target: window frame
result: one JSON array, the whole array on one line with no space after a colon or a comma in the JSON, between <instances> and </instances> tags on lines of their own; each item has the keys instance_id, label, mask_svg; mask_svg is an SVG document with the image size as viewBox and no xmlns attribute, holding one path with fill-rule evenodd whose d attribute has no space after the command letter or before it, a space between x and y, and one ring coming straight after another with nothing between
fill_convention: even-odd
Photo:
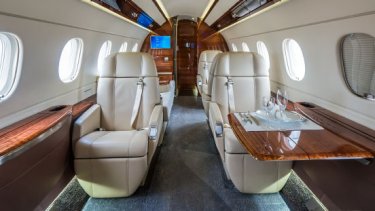
<instances>
[{"instance_id":1,"label":"window frame","mask_svg":"<svg viewBox=\"0 0 375 211\"><path fill-rule=\"evenodd\" d=\"M99 51L97 65L97 70L98 75L100 75L101 69L104 62L104 59L109 55L110 55L112 48L112 41L110 40L106 40L101 46Z\"/></svg>"},{"instance_id":2,"label":"window frame","mask_svg":"<svg viewBox=\"0 0 375 211\"><path fill-rule=\"evenodd\" d=\"M126 41L122 43L119 50L120 54L122 52L127 52L128 44Z\"/></svg>"},{"instance_id":3,"label":"window frame","mask_svg":"<svg viewBox=\"0 0 375 211\"><path fill-rule=\"evenodd\" d=\"M84 48L84 43L82 39L80 38L73 38L67 41L64 47L61 52L60 56L59 65L58 72L59 70L59 76L60 80L64 83L68 83L72 82L76 79L79 74L81 67L82 59ZM69 77L66 77L62 78L62 69L62 65L63 59L69 59L69 65L72 69L68 71L70 72ZM69 58L65 57L66 55L68 47L70 47L70 53Z\"/></svg>"},{"instance_id":4,"label":"window frame","mask_svg":"<svg viewBox=\"0 0 375 211\"><path fill-rule=\"evenodd\" d=\"M234 52L238 52L238 50L237 46L233 43L231 44L232 46L232 51Z\"/></svg>"},{"instance_id":5,"label":"window frame","mask_svg":"<svg viewBox=\"0 0 375 211\"><path fill-rule=\"evenodd\" d=\"M271 69L270 68L270 58L268 49L266 45L263 41L257 41L257 48L258 54L259 54L265 59L267 67L267 70Z\"/></svg>"},{"instance_id":6,"label":"window frame","mask_svg":"<svg viewBox=\"0 0 375 211\"><path fill-rule=\"evenodd\" d=\"M243 52L251 52L249 47L247 43L243 42L242 43L242 48Z\"/></svg>"},{"instance_id":7,"label":"window frame","mask_svg":"<svg viewBox=\"0 0 375 211\"><path fill-rule=\"evenodd\" d=\"M132 51L130 52L137 52L138 50L138 45L140 44L136 43L135 43L132 48Z\"/></svg>"},{"instance_id":8,"label":"window frame","mask_svg":"<svg viewBox=\"0 0 375 211\"><path fill-rule=\"evenodd\" d=\"M284 63L286 71L290 79L294 80L295 81L301 81L304 79L306 72L306 65L303 52L301 47L297 41L293 39L289 38L288 38L283 41L282 45L284 58ZM297 70L301 68L303 68L301 70Z\"/></svg>"},{"instance_id":9,"label":"window frame","mask_svg":"<svg viewBox=\"0 0 375 211\"><path fill-rule=\"evenodd\" d=\"M23 47L21 39L16 35L12 33L8 32L0 32L0 42L2 42L2 49L1 47L2 52L0 55L1 64L0 68L0 102L4 101L10 97L14 92L18 85L21 73L22 68L23 54Z\"/></svg>"}]
</instances>

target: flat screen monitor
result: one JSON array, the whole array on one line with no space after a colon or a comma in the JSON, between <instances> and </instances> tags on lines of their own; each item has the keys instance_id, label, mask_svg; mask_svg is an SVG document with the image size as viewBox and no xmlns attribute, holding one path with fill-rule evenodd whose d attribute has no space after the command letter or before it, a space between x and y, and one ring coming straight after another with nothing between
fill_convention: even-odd
<instances>
[{"instance_id":1,"label":"flat screen monitor","mask_svg":"<svg viewBox=\"0 0 375 211\"><path fill-rule=\"evenodd\" d=\"M169 36L151 36L150 39L151 45L151 49L170 49L171 47L171 37Z\"/></svg>"},{"instance_id":2,"label":"flat screen monitor","mask_svg":"<svg viewBox=\"0 0 375 211\"><path fill-rule=\"evenodd\" d=\"M147 28L148 27L153 23L153 19L144 13L140 13L137 20L137 23Z\"/></svg>"}]
</instances>

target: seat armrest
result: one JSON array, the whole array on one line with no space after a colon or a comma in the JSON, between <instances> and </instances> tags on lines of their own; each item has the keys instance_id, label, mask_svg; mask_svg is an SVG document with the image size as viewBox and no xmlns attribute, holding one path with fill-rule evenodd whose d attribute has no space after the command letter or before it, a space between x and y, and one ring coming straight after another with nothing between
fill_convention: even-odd
<instances>
[{"instance_id":1,"label":"seat armrest","mask_svg":"<svg viewBox=\"0 0 375 211\"><path fill-rule=\"evenodd\" d=\"M163 106L161 105L156 105L154 108L150 117L149 126L149 136L150 140L158 140L159 138L163 123Z\"/></svg>"},{"instance_id":2,"label":"seat armrest","mask_svg":"<svg viewBox=\"0 0 375 211\"><path fill-rule=\"evenodd\" d=\"M79 117L74 123L73 128L73 132L72 136L73 146L74 146L76 141L82 137L100 128L100 124L101 112L100 105L96 104L92 106Z\"/></svg>"},{"instance_id":3,"label":"seat armrest","mask_svg":"<svg viewBox=\"0 0 375 211\"><path fill-rule=\"evenodd\" d=\"M223 136L224 126L224 122L219 108L217 104L213 102L210 102L209 105L209 120L211 129L213 133L216 137L221 137Z\"/></svg>"}]
</instances>

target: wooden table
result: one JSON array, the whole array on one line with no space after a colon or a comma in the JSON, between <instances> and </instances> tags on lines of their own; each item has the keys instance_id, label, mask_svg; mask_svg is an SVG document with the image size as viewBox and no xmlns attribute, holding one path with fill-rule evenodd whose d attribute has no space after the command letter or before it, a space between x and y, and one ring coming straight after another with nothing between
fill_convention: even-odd
<instances>
[{"instance_id":1,"label":"wooden table","mask_svg":"<svg viewBox=\"0 0 375 211\"><path fill-rule=\"evenodd\" d=\"M241 124L233 114L229 114L228 117L229 122L232 129L237 138L251 156L258 160L268 161L271 160L305 160L328 159L353 159L374 158L374 153L369 149L347 138L338 135L326 129L322 130L287 131L246 132L246 131ZM324 127L321 123L320 125Z\"/></svg>"}]
</instances>

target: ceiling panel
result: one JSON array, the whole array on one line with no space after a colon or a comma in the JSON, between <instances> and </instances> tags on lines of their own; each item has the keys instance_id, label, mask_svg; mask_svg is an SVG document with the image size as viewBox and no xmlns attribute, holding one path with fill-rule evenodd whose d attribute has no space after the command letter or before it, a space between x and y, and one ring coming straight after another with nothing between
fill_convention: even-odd
<instances>
[{"instance_id":1,"label":"ceiling panel","mask_svg":"<svg viewBox=\"0 0 375 211\"><path fill-rule=\"evenodd\" d=\"M132 1L144 10L144 11L160 25L161 25L166 21L162 14L160 13L158 9L152 1L150 0L144 1L146 0L134 0Z\"/></svg>"},{"instance_id":2,"label":"ceiling panel","mask_svg":"<svg viewBox=\"0 0 375 211\"><path fill-rule=\"evenodd\" d=\"M209 3L209 0L162 0L162 2L169 14L171 18L172 17L178 15L185 15L193 17L200 17Z\"/></svg>"},{"instance_id":3,"label":"ceiling panel","mask_svg":"<svg viewBox=\"0 0 375 211\"><path fill-rule=\"evenodd\" d=\"M216 21L219 18L227 11L236 3L239 1L237 0L219 0L218 2L206 19L205 22L209 25L210 25Z\"/></svg>"}]
</instances>

